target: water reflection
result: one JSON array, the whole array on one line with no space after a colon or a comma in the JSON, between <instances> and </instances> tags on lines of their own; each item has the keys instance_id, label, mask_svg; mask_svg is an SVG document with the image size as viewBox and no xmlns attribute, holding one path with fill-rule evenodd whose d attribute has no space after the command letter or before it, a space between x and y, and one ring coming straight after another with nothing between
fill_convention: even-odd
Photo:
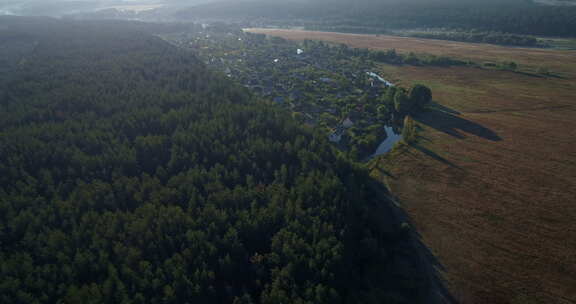
<instances>
[{"instance_id":1,"label":"water reflection","mask_svg":"<svg viewBox=\"0 0 576 304\"><path fill-rule=\"evenodd\" d=\"M385 126L384 129L386 133L386 137L378 147L375 152L370 158L372 158L388 153L393 147L396 143L402 139L402 135L400 130L399 128L395 128L391 126Z\"/></svg>"}]
</instances>

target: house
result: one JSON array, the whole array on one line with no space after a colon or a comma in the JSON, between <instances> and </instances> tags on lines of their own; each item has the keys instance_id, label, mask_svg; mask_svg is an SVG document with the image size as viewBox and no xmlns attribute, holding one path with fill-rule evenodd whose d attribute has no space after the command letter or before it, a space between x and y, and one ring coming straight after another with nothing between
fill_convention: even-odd
<instances>
[{"instance_id":1,"label":"house","mask_svg":"<svg viewBox=\"0 0 576 304\"><path fill-rule=\"evenodd\" d=\"M355 125L354 124L351 119L347 117L346 119L342 121L341 125L345 128L350 128Z\"/></svg>"},{"instance_id":2,"label":"house","mask_svg":"<svg viewBox=\"0 0 576 304\"><path fill-rule=\"evenodd\" d=\"M337 143L341 141L344 131L344 129L341 125L332 130L328 137L331 142Z\"/></svg>"},{"instance_id":3,"label":"house","mask_svg":"<svg viewBox=\"0 0 576 304\"><path fill-rule=\"evenodd\" d=\"M329 136L329 140L332 142L336 143L340 142L342 138L342 134L340 134L335 131L333 131Z\"/></svg>"}]
</instances>

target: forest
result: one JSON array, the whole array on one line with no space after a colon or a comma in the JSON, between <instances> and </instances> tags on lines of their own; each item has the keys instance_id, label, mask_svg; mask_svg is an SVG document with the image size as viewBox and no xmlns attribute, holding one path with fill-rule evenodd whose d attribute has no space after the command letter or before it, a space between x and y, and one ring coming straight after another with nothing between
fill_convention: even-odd
<instances>
[{"instance_id":1,"label":"forest","mask_svg":"<svg viewBox=\"0 0 576 304\"><path fill-rule=\"evenodd\" d=\"M166 32L166 28L127 22L97 22L83 23L43 18L0 17L0 303L299 303L424 303L428 278L412 241L409 225L398 220L383 186L371 179L365 169L334 149L324 135L300 125L285 110L271 105L222 75L211 71L191 53L177 48L153 35L153 31Z\"/></svg>"},{"instance_id":2,"label":"forest","mask_svg":"<svg viewBox=\"0 0 576 304\"><path fill-rule=\"evenodd\" d=\"M176 14L181 18L223 18L236 20L254 26L263 26L268 25L305 27L309 29L364 33L386 33L391 30L406 29L444 29L461 32L475 31L484 33L481 42L498 43L526 45L530 37L504 36L503 33L522 35L555 36L574 37L576 27L576 6L548 6L527 1L513 0L500 0L474 1L470 0L402 1L386 1L364 0L353 1L333 0L321 0L317 1L257 1L248 3L242 2L220 2L208 4L181 11ZM450 35L452 39L457 38L464 41L462 35Z\"/></svg>"}]
</instances>

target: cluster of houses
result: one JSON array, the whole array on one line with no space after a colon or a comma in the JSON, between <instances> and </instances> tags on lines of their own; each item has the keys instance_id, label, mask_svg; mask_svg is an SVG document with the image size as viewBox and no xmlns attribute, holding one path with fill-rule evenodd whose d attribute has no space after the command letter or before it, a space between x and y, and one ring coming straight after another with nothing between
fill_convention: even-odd
<instances>
[{"instance_id":1,"label":"cluster of houses","mask_svg":"<svg viewBox=\"0 0 576 304\"><path fill-rule=\"evenodd\" d=\"M287 107L292 111L302 113L307 123L314 125L318 123L325 112L336 117L351 111L342 111L345 104L325 102L352 97L352 101L361 97L378 98L391 83L369 70L373 67L371 62L346 60L339 57L335 49L323 44L302 47L292 42L283 42L273 43L261 36L247 33L199 33L194 36L187 34L176 39L177 45L194 49L207 64L223 72L254 92L269 99L279 105ZM336 143L341 141L346 131L353 126L362 126L364 122L376 122L376 113L365 111L361 105L353 110L358 114L353 118L348 116L340 121L329 133L329 140Z\"/></svg>"}]
</instances>

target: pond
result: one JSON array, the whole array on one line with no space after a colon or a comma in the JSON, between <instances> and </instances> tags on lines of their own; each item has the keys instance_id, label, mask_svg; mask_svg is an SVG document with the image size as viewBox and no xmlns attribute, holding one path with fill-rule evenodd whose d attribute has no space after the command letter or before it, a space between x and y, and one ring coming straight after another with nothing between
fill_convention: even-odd
<instances>
[{"instance_id":1,"label":"pond","mask_svg":"<svg viewBox=\"0 0 576 304\"><path fill-rule=\"evenodd\" d=\"M373 72L367 72L367 73L369 76L377 79L383 83L388 87L392 87L395 85L390 82L386 80L377 74Z\"/></svg>"},{"instance_id":2,"label":"pond","mask_svg":"<svg viewBox=\"0 0 576 304\"><path fill-rule=\"evenodd\" d=\"M387 135L383 142L379 145L374 154L370 156L370 159L387 153L393 148L396 143L402 139L402 135L400 130L396 129L391 126L385 126L384 129Z\"/></svg>"}]
</instances>

